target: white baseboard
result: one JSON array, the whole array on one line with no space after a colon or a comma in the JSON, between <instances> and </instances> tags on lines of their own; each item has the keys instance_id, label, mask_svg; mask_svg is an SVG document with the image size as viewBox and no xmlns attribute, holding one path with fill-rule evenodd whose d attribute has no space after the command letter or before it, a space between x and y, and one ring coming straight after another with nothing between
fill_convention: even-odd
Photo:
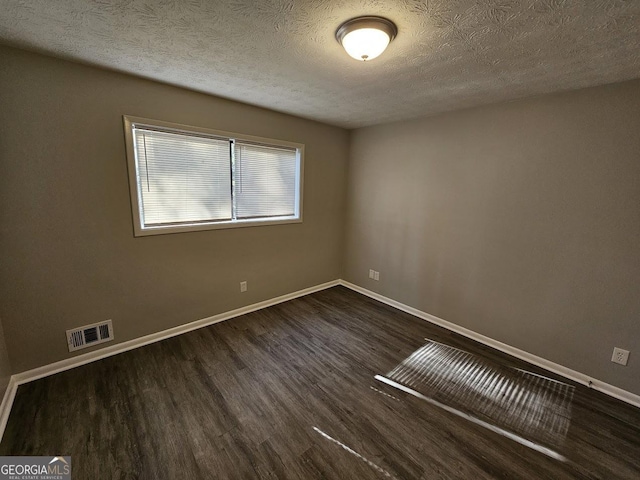
<instances>
[{"instance_id":1,"label":"white baseboard","mask_svg":"<svg viewBox=\"0 0 640 480\"><path fill-rule=\"evenodd\" d=\"M339 281L335 280L267 300L182 325L162 331L79 355L47 365L12 375L0 408L0 441L2 438L18 386L35 380L71 369L153 343L249 313L329 288L339 285Z\"/></svg>"},{"instance_id":2,"label":"white baseboard","mask_svg":"<svg viewBox=\"0 0 640 480\"><path fill-rule=\"evenodd\" d=\"M584 374L548 360L506 344L417 309L344 280L338 282L343 286L405 312L471 339L540 367L574 381L587 386L637 407L640 407L640 396L588 376Z\"/></svg>"},{"instance_id":3,"label":"white baseboard","mask_svg":"<svg viewBox=\"0 0 640 480\"><path fill-rule=\"evenodd\" d=\"M17 384L15 380L14 376L11 376L7 385L4 396L0 405L0 440L1 440L8 421L11 410L13 403L17 390Z\"/></svg>"},{"instance_id":4,"label":"white baseboard","mask_svg":"<svg viewBox=\"0 0 640 480\"><path fill-rule=\"evenodd\" d=\"M159 332L76 356L37 368L12 375L0 406L0 440L2 439L18 386L42 378L156 342L230 319L338 285L343 286L398 309L496 349L577 382L588 386L632 405L640 408L640 396L595 379L576 371L485 336L361 287L344 280L335 280L291 293L202 319Z\"/></svg>"},{"instance_id":5,"label":"white baseboard","mask_svg":"<svg viewBox=\"0 0 640 480\"><path fill-rule=\"evenodd\" d=\"M335 286L339 284L338 279L318 285L226 312L198 320L182 325L93 351L20 373L14 375L16 383L20 385L51 375L115 355L153 343L176 336L268 307Z\"/></svg>"}]
</instances>

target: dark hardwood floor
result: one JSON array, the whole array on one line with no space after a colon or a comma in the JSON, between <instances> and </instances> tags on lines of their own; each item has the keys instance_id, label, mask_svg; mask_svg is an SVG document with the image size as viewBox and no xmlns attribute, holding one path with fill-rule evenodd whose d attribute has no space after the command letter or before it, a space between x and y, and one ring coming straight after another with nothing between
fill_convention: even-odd
<instances>
[{"instance_id":1,"label":"dark hardwood floor","mask_svg":"<svg viewBox=\"0 0 640 480\"><path fill-rule=\"evenodd\" d=\"M146 479L327 478L337 479L544 478L640 478L640 410L580 385L574 385L570 423L564 439L553 447L567 460L558 460L373 378L388 373L429 339L458 348L490 362L521 368L553 378L558 377L346 289L336 287L20 386L0 449L2 455L71 455L74 479L142 478Z\"/></svg>"}]
</instances>

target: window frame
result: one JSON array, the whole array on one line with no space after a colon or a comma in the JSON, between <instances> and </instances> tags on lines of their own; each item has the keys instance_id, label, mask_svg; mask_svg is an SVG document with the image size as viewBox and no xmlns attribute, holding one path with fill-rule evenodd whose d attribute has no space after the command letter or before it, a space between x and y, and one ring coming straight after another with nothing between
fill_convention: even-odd
<instances>
[{"instance_id":1,"label":"window frame","mask_svg":"<svg viewBox=\"0 0 640 480\"><path fill-rule=\"evenodd\" d=\"M154 235L246 227L302 223L303 219L303 189L304 167L304 144L287 141L181 124L128 115L123 115L129 185L133 224L135 237ZM145 228L143 222L141 193L138 188L139 182L133 130L135 126L163 131L226 139L230 141L235 140L273 147L295 148L297 153L296 196L296 214L292 217L273 217L245 219L234 219L226 221L178 225L164 225Z\"/></svg>"}]
</instances>

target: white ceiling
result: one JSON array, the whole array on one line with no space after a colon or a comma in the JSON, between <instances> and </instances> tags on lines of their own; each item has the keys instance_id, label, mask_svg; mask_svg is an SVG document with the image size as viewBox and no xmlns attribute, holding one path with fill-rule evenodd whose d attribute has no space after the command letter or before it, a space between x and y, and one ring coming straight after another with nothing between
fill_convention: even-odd
<instances>
[{"instance_id":1,"label":"white ceiling","mask_svg":"<svg viewBox=\"0 0 640 480\"><path fill-rule=\"evenodd\" d=\"M640 77L640 0L258 0L0 0L0 42L86 63L98 65L348 128L388 122L522 97L625 80ZM385 16L397 24L400 34L381 57L365 64L348 57L333 36L338 26L347 19L364 14Z\"/></svg>"}]
</instances>

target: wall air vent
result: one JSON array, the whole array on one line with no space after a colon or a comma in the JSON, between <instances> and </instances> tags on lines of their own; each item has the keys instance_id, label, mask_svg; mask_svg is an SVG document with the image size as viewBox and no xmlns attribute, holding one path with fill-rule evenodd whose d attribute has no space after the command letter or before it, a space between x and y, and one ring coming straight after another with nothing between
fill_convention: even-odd
<instances>
[{"instance_id":1,"label":"wall air vent","mask_svg":"<svg viewBox=\"0 0 640 480\"><path fill-rule=\"evenodd\" d=\"M113 329L111 320L97 323L69 330L66 331L68 347L70 352L113 340Z\"/></svg>"}]
</instances>

